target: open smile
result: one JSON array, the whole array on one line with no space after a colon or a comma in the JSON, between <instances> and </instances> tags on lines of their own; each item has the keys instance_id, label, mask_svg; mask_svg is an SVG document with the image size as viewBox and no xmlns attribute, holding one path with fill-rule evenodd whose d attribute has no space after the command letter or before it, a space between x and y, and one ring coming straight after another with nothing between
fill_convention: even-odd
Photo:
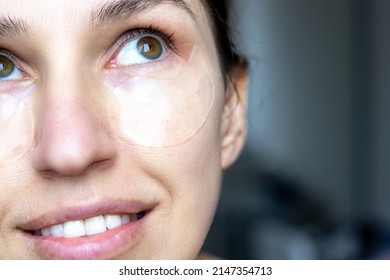
<instances>
[{"instance_id":1,"label":"open smile","mask_svg":"<svg viewBox=\"0 0 390 280\"><path fill-rule=\"evenodd\" d=\"M107 259L116 257L136 246L140 241L141 234L145 229L145 225L151 217L156 204L147 204L139 202L122 202L118 203L107 203L74 208L41 216L17 227L22 231L23 238L26 238L28 242L32 243L35 250L39 256L45 259Z\"/></svg>"},{"instance_id":2,"label":"open smile","mask_svg":"<svg viewBox=\"0 0 390 280\"><path fill-rule=\"evenodd\" d=\"M141 212L133 214L124 214L120 215L108 214L91 217L84 219L71 221L67 221L63 223L57 224L37 230L31 231L31 233L37 236L51 236L71 238L74 237L89 236L101 233L121 226L139 220L144 217L146 213L145 211L141 211Z\"/></svg>"}]
</instances>

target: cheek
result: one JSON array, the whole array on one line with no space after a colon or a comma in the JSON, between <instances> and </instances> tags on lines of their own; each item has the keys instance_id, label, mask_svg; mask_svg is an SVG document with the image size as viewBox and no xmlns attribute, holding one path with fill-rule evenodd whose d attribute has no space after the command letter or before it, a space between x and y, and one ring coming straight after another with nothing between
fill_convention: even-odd
<instances>
[{"instance_id":1,"label":"cheek","mask_svg":"<svg viewBox=\"0 0 390 280\"><path fill-rule=\"evenodd\" d=\"M145 163L145 169L159 179L164 186L169 189L172 197L177 198L178 202L184 205L189 205L189 208L194 209L199 208L199 202L214 201L219 192L220 179L221 175L221 150L220 127L224 96L223 95L222 88L218 87L213 105L202 127L197 130L189 139L182 143L171 147L165 147L148 150ZM143 158L142 155L137 158Z\"/></svg>"},{"instance_id":2,"label":"cheek","mask_svg":"<svg viewBox=\"0 0 390 280\"><path fill-rule=\"evenodd\" d=\"M160 244L163 237L167 246L163 251L170 253L169 258L194 258L198 253L203 243L213 219L219 196L222 171L221 167L220 142L220 119L223 97L220 95L202 128L192 137L178 146L150 150L146 157L140 156L144 161L143 168L148 173L148 177L153 177L157 182L158 187L164 190L165 198L161 208L161 214L158 227L159 236L151 236L150 244ZM182 255L178 256L178 250Z\"/></svg>"}]
</instances>

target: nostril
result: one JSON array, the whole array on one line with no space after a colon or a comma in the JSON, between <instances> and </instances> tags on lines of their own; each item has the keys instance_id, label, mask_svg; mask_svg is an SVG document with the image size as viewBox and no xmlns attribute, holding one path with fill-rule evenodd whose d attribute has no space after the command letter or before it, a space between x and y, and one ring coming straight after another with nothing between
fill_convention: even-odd
<instances>
[{"instance_id":1,"label":"nostril","mask_svg":"<svg viewBox=\"0 0 390 280\"><path fill-rule=\"evenodd\" d=\"M49 170L52 174L66 176L79 176L83 174L87 171L98 166L105 166L115 158L117 153L115 140L111 138L109 127L101 125L100 117L105 119L104 114L96 111L96 108L91 108L89 100L85 100L78 98L72 98L72 94L70 97L59 104L59 101L51 99L45 104L46 108L40 122L39 133L37 136L37 144L33 152L33 168L43 174L47 174Z\"/></svg>"},{"instance_id":2,"label":"nostril","mask_svg":"<svg viewBox=\"0 0 390 280\"><path fill-rule=\"evenodd\" d=\"M113 143L108 139L101 139L101 142L108 142L110 143L95 143L90 145L83 143L78 145L76 144L73 145L69 144L57 149L55 145L49 145L52 143L42 143L36 147L34 152L33 165L36 170L43 174L47 175L78 176L83 174L89 170L104 169L112 165L116 156L116 150ZM96 142L100 140L96 138Z\"/></svg>"}]
</instances>

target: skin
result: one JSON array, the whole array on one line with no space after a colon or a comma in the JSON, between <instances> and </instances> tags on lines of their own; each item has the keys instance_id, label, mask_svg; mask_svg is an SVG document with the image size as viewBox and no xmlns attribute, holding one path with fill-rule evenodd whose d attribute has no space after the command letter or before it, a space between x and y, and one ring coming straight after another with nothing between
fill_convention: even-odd
<instances>
[{"instance_id":1,"label":"skin","mask_svg":"<svg viewBox=\"0 0 390 280\"><path fill-rule=\"evenodd\" d=\"M132 199L152 201L155 205L142 231L131 247L120 250L110 257L114 259L193 259L197 257L211 224L219 197L222 171L234 162L242 149L246 135L246 111L247 74L245 68L239 66L231 71L236 81L236 89L220 82L222 75L217 52L206 10L197 0L186 0L194 15L195 23L185 11L169 4L158 6L115 23L93 28L90 21L90 10L107 1L97 0L70 2L66 0L43 0L37 1L15 0L11 6L5 1L1 0L1 15L9 15L28 22L28 33L0 39L0 48L5 49L17 57L25 74L23 80L10 82L0 81L0 88L11 88L2 95L18 95L22 88L32 89L25 98L26 105L14 113L28 128L12 132L18 137L4 138L8 147L18 138L27 140L21 141L19 147L2 156L0 168L0 259L37 259L54 257L45 255L23 237L20 225L43 215L75 207L82 207L106 201L119 201ZM122 33L137 26L148 27L152 24L175 34L175 43L180 50L178 55L185 60L189 58L191 45L199 46L210 73L198 73L209 77L215 84L215 99L210 112L204 124L194 136L182 143L170 147L154 148L136 145L120 136L119 128L112 123L104 94L104 83L106 67L112 56L105 55L113 46Z\"/></svg>"}]
</instances>

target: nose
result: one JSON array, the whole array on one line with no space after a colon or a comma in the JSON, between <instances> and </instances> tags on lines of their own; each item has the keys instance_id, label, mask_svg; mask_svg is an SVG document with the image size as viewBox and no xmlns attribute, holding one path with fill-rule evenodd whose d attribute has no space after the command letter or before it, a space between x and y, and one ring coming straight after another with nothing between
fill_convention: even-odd
<instances>
[{"instance_id":1,"label":"nose","mask_svg":"<svg viewBox=\"0 0 390 280\"><path fill-rule=\"evenodd\" d=\"M63 82L53 86L48 86L44 94L45 97L41 103L41 112L37 126L36 137L37 144L34 149L33 154L33 168L39 172L44 172L48 171L64 176L77 176L82 174L93 166L106 164L113 161L116 156L116 148L113 141L110 137L108 127L104 122L104 110L99 109L93 99L92 95L87 92L82 82L67 84Z\"/></svg>"}]
</instances>

